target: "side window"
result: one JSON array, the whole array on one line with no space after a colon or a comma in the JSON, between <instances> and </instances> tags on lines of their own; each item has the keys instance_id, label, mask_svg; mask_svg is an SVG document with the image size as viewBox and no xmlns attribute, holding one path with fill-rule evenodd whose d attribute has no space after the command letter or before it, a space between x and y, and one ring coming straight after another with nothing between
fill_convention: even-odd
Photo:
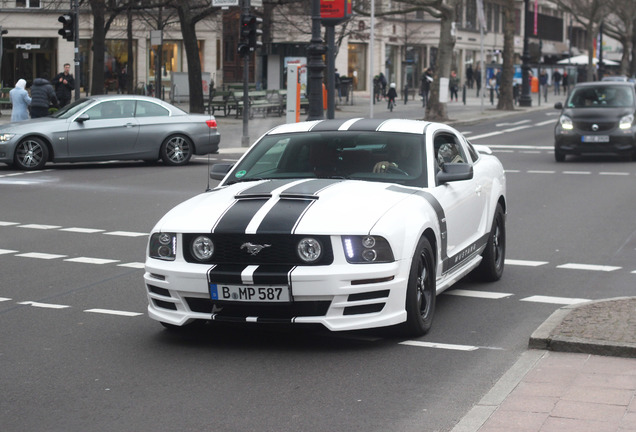
<instances>
[{"instance_id":1,"label":"side window","mask_svg":"<svg viewBox=\"0 0 636 432\"><path fill-rule=\"evenodd\" d=\"M124 100L119 101L108 101L97 104L85 112L90 116L90 118L95 120L102 119L114 119L128 117L132 116L134 105L134 101Z\"/></svg>"},{"instance_id":2,"label":"side window","mask_svg":"<svg viewBox=\"0 0 636 432\"><path fill-rule=\"evenodd\" d=\"M142 117L165 116L165 117L169 116L169 111L165 108L156 103L145 101L137 101L137 106L136 108L135 117Z\"/></svg>"},{"instance_id":3,"label":"side window","mask_svg":"<svg viewBox=\"0 0 636 432\"><path fill-rule=\"evenodd\" d=\"M440 166L447 163L465 163L467 159L461 146L457 140L457 137L451 134L441 133L436 136L434 140L435 158Z\"/></svg>"}]
</instances>

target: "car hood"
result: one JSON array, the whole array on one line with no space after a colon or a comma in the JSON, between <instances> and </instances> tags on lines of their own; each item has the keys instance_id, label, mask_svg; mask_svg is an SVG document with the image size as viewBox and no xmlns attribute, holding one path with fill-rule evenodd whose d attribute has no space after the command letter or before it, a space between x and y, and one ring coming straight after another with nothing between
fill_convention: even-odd
<instances>
[{"instance_id":1,"label":"car hood","mask_svg":"<svg viewBox=\"0 0 636 432\"><path fill-rule=\"evenodd\" d=\"M331 234L367 234L377 222L387 211L419 190L389 183L348 180L309 179L305 180L272 180L238 183L201 194L179 205L166 214L156 226L155 231L171 232L260 233Z\"/></svg>"},{"instance_id":2,"label":"car hood","mask_svg":"<svg viewBox=\"0 0 636 432\"><path fill-rule=\"evenodd\" d=\"M31 119L23 121L17 122L8 123L0 126L0 130L4 133L22 133L26 131L33 131L35 126L56 121L59 122L64 120L49 117L43 117L41 118Z\"/></svg>"},{"instance_id":3,"label":"car hood","mask_svg":"<svg viewBox=\"0 0 636 432\"><path fill-rule=\"evenodd\" d=\"M610 121L617 121L624 116L634 113L634 109L627 107L619 107L615 108L607 107L602 108L569 108L564 110L562 114L566 115L576 121L595 121L599 122Z\"/></svg>"}]
</instances>

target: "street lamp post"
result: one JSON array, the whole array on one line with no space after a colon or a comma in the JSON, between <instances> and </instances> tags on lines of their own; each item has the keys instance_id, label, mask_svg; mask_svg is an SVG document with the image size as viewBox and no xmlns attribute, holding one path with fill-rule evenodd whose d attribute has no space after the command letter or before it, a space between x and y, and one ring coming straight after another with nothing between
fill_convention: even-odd
<instances>
[{"instance_id":1,"label":"street lamp post","mask_svg":"<svg viewBox=\"0 0 636 432\"><path fill-rule=\"evenodd\" d=\"M530 57L529 53L528 24L528 0L524 0L524 37L523 42L522 65L522 78L521 95L519 99L519 106L526 107L530 107L532 104L532 100L530 94L529 72L530 70L529 61Z\"/></svg>"},{"instance_id":2,"label":"street lamp post","mask_svg":"<svg viewBox=\"0 0 636 432\"><path fill-rule=\"evenodd\" d=\"M323 56L326 52L326 48L321 37L321 27L320 0L312 0L312 36L308 50L308 81L309 89L308 100L309 104L308 109L308 116L307 120L320 120L324 118L322 93L323 75L325 64L323 60Z\"/></svg>"}]
</instances>

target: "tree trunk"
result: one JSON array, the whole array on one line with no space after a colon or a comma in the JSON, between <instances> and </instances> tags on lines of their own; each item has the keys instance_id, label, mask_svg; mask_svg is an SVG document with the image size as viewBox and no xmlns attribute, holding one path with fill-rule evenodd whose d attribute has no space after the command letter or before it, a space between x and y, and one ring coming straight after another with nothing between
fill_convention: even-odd
<instances>
[{"instance_id":1,"label":"tree trunk","mask_svg":"<svg viewBox=\"0 0 636 432\"><path fill-rule=\"evenodd\" d=\"M455 37L451 34L452 24L455 20L455 6L456 0L452 0L449 5L442 5L441 8L440 38L438 50L439 55L438 60L433 73L434 80L431 84L430 94L425 113L425 118L430 121L444 122L449 120L448 116L446 103L440 102L440 78L445 77L449 78L455 41Z\"/></svg>"},{"instance_id":2,"label":"tree trunk","mask_svg":"<svg viewBox=\"0 0 636 432\"><path fill-rule=\"evenodd\" d=\"M199 49L197 41L195 26L188 4L184 2L178 2L177 10L180 20L182 37L185 49L188 68L189 100L190 113L204 113L204 106L202 80L202 71L199 54Z\"/></svg>"},{"instance_id":3,"label":"tree trunk","mask_svg":"<svg viewBox=\"0 0 636 432\"><path fill-rule=\"evenodd\" d=\"M594 54L594 42L597 36L594 28L594 24L590 23L587 27L586 32L586 45L588 48L588 61L586 77L586 81L590 82L594 80L594 71L595 67L593 62Z\"/></svg>"},{"instance_id":4,"label":"tree trunk","mask_svg":"<svg viewBox=\"0 0 636 432\"><path fill-rule=\"evenodd\" d=\"M132 8L128 8L127 15L128 22L127 23L127 37L128 41L127 48L127 52L126 77L127 75L126 84L126 88L122 89L122 93L125 93L132 94L134 93L135 77L134 59L133 44L133 23Z\"/></svg>"},{"instance_id":5,"label":"tree trunk","mask_svg":"<svg viewBox=\"0 0 636 432\"><path fill-rule=\"evenodd\" d=\"M499 95L500 94L497 106L497 110L514 110L513 89L514 65L514 43L515 21L515 9L514 2L509 2L503 7L504 29L503 64Z\"/></svg>"},{"instance_id":6,"label":"tree trunk","mask_svg":"<svg viewBox=\"0 0 636 432\"><path fill-rule=\"evenodd\" d=\"M91 0L90 5L93 18L93 32L92 47L93 51L92 72L92 76L90 92L93 95L97 95L104 94L104 71L105 63L104 59L106 30L105 32L105 11L106 7L104 1L96 0Z\"/></svg>"}]
</instances>

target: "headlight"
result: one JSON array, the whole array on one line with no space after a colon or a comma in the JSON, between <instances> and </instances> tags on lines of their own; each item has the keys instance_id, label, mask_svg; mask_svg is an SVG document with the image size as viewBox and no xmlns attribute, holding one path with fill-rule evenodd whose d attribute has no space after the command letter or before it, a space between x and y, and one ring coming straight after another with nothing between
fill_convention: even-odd
<instances>
[{"instance_id":1,"label":"headlight","mask_svg":"<svg viewBox=\"0 0 636 432\"><path fill-rule=\"evenodd\" d=\"M619 128L622 129L630 129L632 126L634 120L634 116L631 114L625 116L620 119L619 124Z\"/></svg>"},{"instance_id":2,"label":"headlight","mask_svg":"<svg viewBox=\"0 0 636 432\"><path fill-rule=\"evenodd\" d=\"M8 133L2 133L4 134L0 134L0 143L2 143L10 141L15 135L16 134Z\"/></svg>"},{"instance_id":3,"label":"headlight","mask_svg":"<svg viewBox=\"0 0 636 432\"><path fill-rule=\"evenodd\" d=\"M346 236L342 238L346 260L350 263L384 263L394 261L394 257L388 241L382 237L374 236Z\"/></svg>"},{"instance_id":4,"label":"headlight","mask_svg":"<svg viewBox=\"0 0 636 432\"><path fill-rule=\"evenodd\" d=\"M314 238L308 237L300 240L297 246L297 253L301 260L307 263L313 263L317 262L320 258L322 254L322 246L320 242Z\"/></svg>"},{"instance_id":5,"label":"headlight","mask_svg":"<svg viewBox=\"0 0 636 432\"><path fill-rule=\"evenodd\" d=\"M559 121L561 125L562 128L566 130L572 130L573 128L573 124L571 118L567 117L569 116L561 115L559 119Z\"/></svg>"},{"instance_id":6,"label":"headlight","mask_svg":"<svg viewBox=\"0 0 636 432\"><path fill-rule=\"evenodd\" d=\"M210 238L206 236L197 236L192 243L191 248L192 253L195 258L200 261L206 261L210 259L214 253L214 244Z\"/></svg>"},{"instance_id":7,"label":"headlight","mask_svg":"<svg viewBox=\"0 0 636 432\"><path fill-rule=\"evenodd\" d=\"M176 250L177 246L176 235L175 233L155 233L151 235L149 243L149 257L169 261L174 261L176 256Z\"/></svg>"}]
</instances>

